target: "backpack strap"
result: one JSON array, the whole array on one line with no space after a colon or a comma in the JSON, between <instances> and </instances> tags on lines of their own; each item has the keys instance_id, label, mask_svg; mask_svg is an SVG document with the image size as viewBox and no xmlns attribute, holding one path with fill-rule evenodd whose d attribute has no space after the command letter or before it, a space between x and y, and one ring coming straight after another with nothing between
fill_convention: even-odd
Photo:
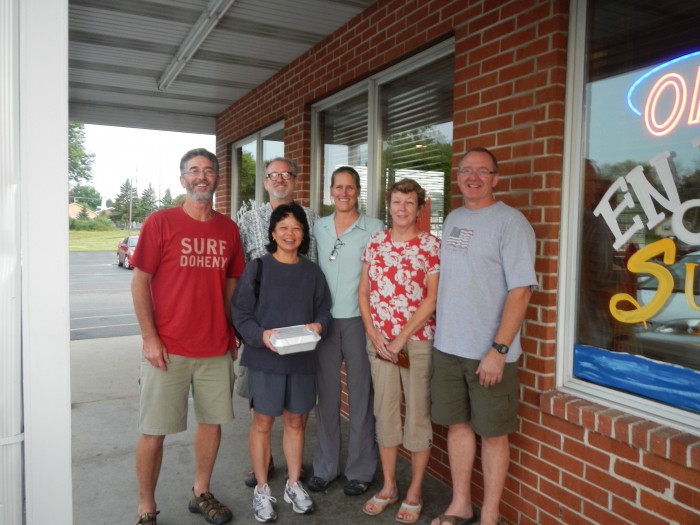
<instances>
[{"instance_id":1,"label":"backpack strap","mask_svg":"<svg viewBox=\"0 0 700 525\"><path fill-rule=\"evenodd\" d=\"M256 260L258 261L256 271L256 275L254 283L254 294L256 302L256 306L259 297L261 282L263 262L261 257Z\"/></svg>"}]
</instances>

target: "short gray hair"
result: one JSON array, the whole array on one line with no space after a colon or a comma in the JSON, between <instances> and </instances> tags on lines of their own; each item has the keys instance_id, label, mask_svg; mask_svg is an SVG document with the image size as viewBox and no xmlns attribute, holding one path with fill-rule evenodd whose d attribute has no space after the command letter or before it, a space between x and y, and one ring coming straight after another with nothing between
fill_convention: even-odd
<instances>
[{"instance_id":1,"label":"short gray hair","mask_svg":"<svg viewBox=\"0 0 700 525\"><path fill-rule=\"evenodd\" d=\"M291 166L292 169L291 174L296 177L298 173L298 167L295 161L289 158L285 157L275 157L265 163L265 167L267 171L267 169L271 163L276 162L284 162Z\"/></svg>"},{"instance_id":2,"label":"short gray hair","mask_svg":"<svg viewBox=\"0 0 700 525\"><path fill-rule=\"evenodd\" d=\"M185 175L185 167L188 161L198 156L203 156L209 159L212 163L216 173L217 178L219 175L219 164L217 156L204 148L197 148L189 151L183 156L180 162L180 171L181 175Z\"/></svg>"},{"instance_id":3,"label":"short gray hair","mask_svg":"<svg viewBox=\"0 0 700 525\"><path fill-rule=\"evenodd\" d=\"M464 154L460 160L460 163L465 158L472 153L483 153L487 155L491 158L493 165L493 170L495 173L499 173L499 169L498 162L495 155L488 149L484 147L472 147Z\"/></svg>"}]
</instances>

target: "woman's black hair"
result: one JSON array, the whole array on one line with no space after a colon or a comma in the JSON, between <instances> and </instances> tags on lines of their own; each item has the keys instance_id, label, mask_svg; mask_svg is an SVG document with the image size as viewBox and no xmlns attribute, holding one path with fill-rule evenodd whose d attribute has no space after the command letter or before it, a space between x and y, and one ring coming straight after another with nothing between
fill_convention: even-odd
<instances>
[{"instance_id":1,"label":"woman's black hair","mask_svg":"<svg viewBox=\"0 0 700 525\"><path fill-rule=\"evenodd\" d=\"M288 216L292 216L303 226L303 239L298 249L298 253L305 255L308 253L311 241L309 224L304 209L296 203L290 204L283 204L276 207L273 211L270 218L270 222L268 230L269 242L266 247L267 251L273 254L277 249L277 244L273 237L273 233L277 224Z\"/></svg>"}]
</instances>

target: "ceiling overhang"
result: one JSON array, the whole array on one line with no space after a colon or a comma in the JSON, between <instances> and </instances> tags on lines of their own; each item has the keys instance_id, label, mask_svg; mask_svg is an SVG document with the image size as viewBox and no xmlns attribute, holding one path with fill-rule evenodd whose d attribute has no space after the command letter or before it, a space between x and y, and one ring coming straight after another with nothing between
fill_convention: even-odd
<instances>
[{"instance_id":1,"label":"ceiling overhang","mask_svg":"<svg viewBox=\"0 0 700 525\"><path fill-rule=\"evenodd\" d=\"M69 117L72 122L210 134L214 134L217 115L375 2L369 0L69 0Z\"/></svg>"}]
</instances>

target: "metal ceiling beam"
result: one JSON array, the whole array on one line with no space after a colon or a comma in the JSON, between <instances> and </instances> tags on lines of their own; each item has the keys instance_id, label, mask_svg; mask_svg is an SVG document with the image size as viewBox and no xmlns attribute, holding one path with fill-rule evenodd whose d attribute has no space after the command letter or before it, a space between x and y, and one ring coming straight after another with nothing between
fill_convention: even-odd
<instances>
[{"instance_id":1,"label":"metal ceiling beam","mask_svg":"<svg viewBox=\"0 0 700 525\"><path fill-rule=\"evenodd\" d=\"M178 50L158 81L158 88L161 92L167 90L180 73L187 63L200 47L209 34L235 1L236 0L210 0L208 5L183 41Z\"/></svg>"}]
</instances>

